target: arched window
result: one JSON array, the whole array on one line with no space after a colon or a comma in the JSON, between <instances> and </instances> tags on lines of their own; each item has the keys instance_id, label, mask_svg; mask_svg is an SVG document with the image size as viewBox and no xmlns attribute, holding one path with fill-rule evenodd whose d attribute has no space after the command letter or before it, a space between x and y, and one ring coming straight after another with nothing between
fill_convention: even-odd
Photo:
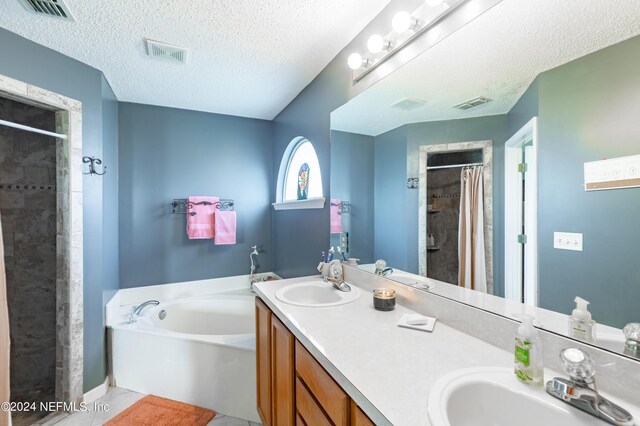
<instances>
[{"instance_id":1,"label":"arched window","mask_svg":"<svg viewBox=\"0 0 640 426\"><path fill-rule=\"evenodd\" d=\"M277 210L282 209L313 208L323 208L324 202L322 187L322 177L319 162L314 147L310 141L302 137L296 137L288 146L283 156L279 170L276 194L276 202L274 206Z\"/></svg>"}]
</instances>

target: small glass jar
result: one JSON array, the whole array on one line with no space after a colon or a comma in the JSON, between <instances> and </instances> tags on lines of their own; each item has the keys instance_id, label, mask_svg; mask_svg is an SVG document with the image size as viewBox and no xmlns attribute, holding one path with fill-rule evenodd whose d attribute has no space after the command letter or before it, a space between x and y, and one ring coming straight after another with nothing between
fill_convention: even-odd
<instances>
[{"instance_id":1,"label":"small glass jar","mask_svg":"<svg viewBox=\"0 0 640 426\"><path fill-rule=\"evenodd\" d=\"M373 290L373 300L374 308L378 310L385 311L390 311L395 308L396 300L396 293L394 290L385 288L381 288Z\"/></svg>"}]
</instances>

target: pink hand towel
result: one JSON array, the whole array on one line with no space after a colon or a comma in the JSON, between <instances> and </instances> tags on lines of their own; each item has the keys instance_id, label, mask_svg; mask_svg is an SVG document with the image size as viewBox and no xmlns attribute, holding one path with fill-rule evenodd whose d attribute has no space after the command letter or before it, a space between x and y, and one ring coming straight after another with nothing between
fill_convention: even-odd
<instances>
[{"instance_id":1,"label":"pink hand towel","mask_svg":"<svg viewBox=\"0 0 640 426\"><path fill-rule=\"evenodd\" d=\"M221 245L236 244L236 211L215 211L215 237L214 241L215 245Z\"/></svg>"},{"instance_id":2,"label":"pink hand towel","mask_svg":"<svg viewBox=\"0 0 640 426\"><path fill-rule=\"evenodd\" d=\"M330 233L341 233L343 230L342 217L340 203L341 205L341 200L337 199L330 199Z\"/></svg>"},{"instance_id":3,"label":"pink hand towel","mask_svg":"<svg viewBox=\"0 0 640 426\"><path fill-rule=\"evenodd\" d=\"M219 197L198 197L194 196L188 198L188 204L193 207L187 209L187 225L186 230L189 239L209 239L214 238L214 214L217 209L215 205L196 204L200 202L207 202L214 204L219 201ZM195 215L188 214L195 211Z\"/></svg>"}]
</instances>

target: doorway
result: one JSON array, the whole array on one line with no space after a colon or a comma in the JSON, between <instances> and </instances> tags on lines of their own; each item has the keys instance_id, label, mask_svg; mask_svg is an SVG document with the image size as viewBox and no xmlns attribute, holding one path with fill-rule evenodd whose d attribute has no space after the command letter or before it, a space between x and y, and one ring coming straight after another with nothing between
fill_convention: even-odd
<instances>
[{"instance_id":1,"label":"doorway","mask_svg":"<svg viewBox=\"0 0 640 426\"><path fill-rule=\"evenodd\" d=\"M53 340L46 350L55 353L54 362L46 361L54 369L53 373L47 371L48 377L42 387L42 395L47 394L46 400L53 398L59 402L81 402L83 397L83 262L82 121L82 104L78 101L8 77L0 75L0 98L23 105L29 111L40 111L47 117L46 129L31 123L21 123L0 118L2 127L9 128L19 136L12 136L13 150L17 143L23 152L17 158L14 151L12 161L34 160L37 164L14 165L25 173L28 166L30 174L41 175L38 179L45 179L44 169L48 170L47 182L37 185L24 179L26 175L22 175L23 182L9 182L11 176L5 176L8 182L3 182L3 196L13 197L19 201L29 199L36 204L42 203L40 209L35 215L35 226L47 227L47 243L40 242L35 252L27 250L19 256L11 260L14 265L21 262L36 262L38 267L28 268L30 274L40 271L43 262L49 264L53 276L48 278L50 286L39 291L22 292L23 299L13 299L9 311L18 314L28 309L24 298L28 301L45 294L55 297L54 306L54 315L45 319L48 334L53 333ZM42 149L29 149L29 137L21 132L47 134L45 140L37 142ZM46 245L48 249L45 262L38 261L38 252ZM15 243L18 228L16 223L10 236ZM15 244L5 256L18 255ZM21 221L27 216L18 212L17 216ZM51 163L37 163L45 157ZM20 179L20 170L14 177ZM33 364L33 370L42 366ZM36 286L43 283L36 279ZM18 317L17 327L21 325ZM15 383L19 388L22 383Z\"/></svg>"},{"instance_id":2,"label":"doorway","mask_svg":"<svg viewBox=\"0 0 640 426\"><path fill-rule=\"evenodd\" d=\"M538 306L537 233L537 148L538 144L537 119L535 116L505 143L505 298L534 306Z\"/></svg>"}]
</instances>

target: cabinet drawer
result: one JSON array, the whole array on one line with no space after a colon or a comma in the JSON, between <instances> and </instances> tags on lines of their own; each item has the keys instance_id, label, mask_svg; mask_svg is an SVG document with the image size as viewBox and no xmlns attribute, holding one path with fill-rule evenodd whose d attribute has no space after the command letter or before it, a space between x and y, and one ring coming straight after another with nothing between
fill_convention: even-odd
<instances>
[{"instance_id":1,"label":"cabinet drawer","mask_svg":"<svg viewBox=\"0 0 640 426\"><path fill-rule=\"evenodd\" d=\"M299 413L297 414L296 415L296 426L307 426L304 421L301 417Z\"/></svg>"},{"instance_id":2,"label":"cabinet drawer","mask_svg":"<svg viewBox=\"0 0 640 426\"><path fill-rule=\"evenodd\" d=\"M296 340L295 351L295 363L297 376L302 380L308 389L318 402L324 411L335 425L345 425L349 424L349 410L350 398L324 369L300 343Z\"/></svg>"},{"instance_id":3,"label":"cabinet drawer","mask_svg":"<svg viewBox=\"0 0 640 426\"><path fill-rule=\"evenodd\" d=\"M307 424L315 426L331 426L332 424L330 420L325 415L322 409L318 405L309 391L299 378L296 378L296 408L298 413L297 416L297 424L301 424L300 420L302 420L302 424Z\"/></svg>"},{"instance_id":4,"label":"cabinet drawer","mask_svg":"<svg viewBox=\"0 0 640 426\"><path fill-rule=\"evenodd\" d=\"M351 426L376 426L363 411L357 405L354 401L351 401Z\"/></svg>"}]
</instances>

